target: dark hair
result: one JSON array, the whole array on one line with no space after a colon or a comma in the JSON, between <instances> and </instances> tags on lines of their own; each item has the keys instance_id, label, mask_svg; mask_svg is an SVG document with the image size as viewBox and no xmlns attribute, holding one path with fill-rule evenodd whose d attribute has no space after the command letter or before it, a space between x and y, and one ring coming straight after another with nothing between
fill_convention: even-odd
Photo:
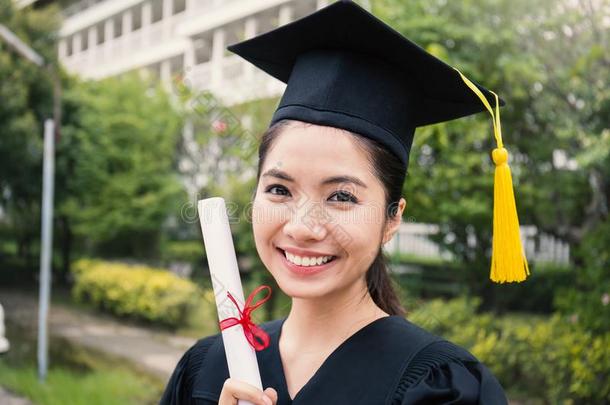
<instances>
[{"instance_id":1,"label":"dark hair","mask_svg":"<svg viewBox=\"0 0 610 405\"><path fill-rule=\"evenodd\" d=\"M371 171L381 181L385 196L385 222L397 216L398 205L402 192L402 186L406 175L404 167L398 158L374 140L349 131L344 131L353 135L357 145L366 153ZM376 256L366 273L366 281L368 291L376 305L388 314L404 316L406 312L402 306L399 298L394 288L393 281L389 274L388 261L380 245ZM262 136L258 151L257 185L260 178L266 157L276 139L281 133L283 127L298 121L288 120L281 120L265 131Z\"/></svg>"}]
</instances>

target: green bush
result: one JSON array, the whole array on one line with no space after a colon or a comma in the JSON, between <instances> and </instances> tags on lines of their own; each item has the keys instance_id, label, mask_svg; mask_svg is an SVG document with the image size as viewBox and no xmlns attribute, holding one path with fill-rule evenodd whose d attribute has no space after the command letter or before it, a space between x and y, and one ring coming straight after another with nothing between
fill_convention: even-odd
<instances>
[{"instance_id":1,"label":"green bush","mask_svg":"<svg viewBox=\"0 0 610 405\"><path fill-rule=\"evenodd\" d=\"M569 317L575 322L579 323L583 328L587 328L595 333L600 334L610 331L610 279L602 282L597 286L581 290L576 287L571 289L565 288L558 291L555 296L555 304L558 310ZM585 269L582 271L589 271Z\"/></svg>"},{"instance_id":2,"label":"green bush","mask_svg":"<svg viewBox=\"0 0 610 405\"><path fill-rule=\"evenodd\" d=\"M570 285L556 291L554 303L557 309L562 313L570 317L581 326L598 334L608 333L610 327L610 218L600 223L590 232L586 236L577 248L575 255L583 264L575 273L575 281Z\"/></svg>"},{"instance_id":3,"label":"green bush","mask_svg":"<svg viewBox=\"0 0 610 405\"><path fill-rule=\"evenodd\" d=\"M502 384L510 393L532 398L538 398L550 403L610 403L610 380L607 375L610 368L610 333L595 335L558 315L550 317L531 316L507 316L497 319L488 314L477 314L478 299L459 298L451 301L434 300L421 306L411 314L410 319L428 330L467 348L492 370Z\"/></svg>"},{"instance_id":4,"label":"green bush","mask_svg":"<svg viewBox=\"0 0 610 405\"><path fill-rule=\"evenodd\" d=\"M173 326L181 324L186 318L190 309L201 297L201 292L197 286L191 282L180 278L165 270L136 265L132 265L96 260L83 259L74 263L72 267L75 278L75 283L72 290L73 296L77 301L90 303L101 309L117 315Z\"/></svg>"}]
</instances>

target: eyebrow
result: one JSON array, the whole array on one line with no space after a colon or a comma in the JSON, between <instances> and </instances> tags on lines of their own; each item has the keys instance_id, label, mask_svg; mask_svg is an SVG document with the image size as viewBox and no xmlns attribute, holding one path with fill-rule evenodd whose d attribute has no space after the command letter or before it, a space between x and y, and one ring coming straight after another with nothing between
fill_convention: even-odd
<instances>
[{"instance_id":1,"label":"eyebrow","mask_svg":"<svg viewBox=\"0 0 610 405\"><path fill-rule=\"evenodd\" d=\"M347 175L339 175L326 178L319 184L324 185L333 184L348 183L352 183L359 186L363 188L367 188L366 184L358 178L353 176ZM263 174L263 177L269 177L267 176L278 178L290 182L296 181L289 175L285 172L278 169L272 168Z\"/></svg>"}]
</instances>

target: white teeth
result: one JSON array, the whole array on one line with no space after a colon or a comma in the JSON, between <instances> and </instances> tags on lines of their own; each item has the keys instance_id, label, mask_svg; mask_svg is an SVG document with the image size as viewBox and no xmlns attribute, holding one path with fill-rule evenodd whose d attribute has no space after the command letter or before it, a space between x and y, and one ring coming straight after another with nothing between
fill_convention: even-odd
<instances>
[{"instance_id":1,"label":"white teeth","mask_svg":"<svg viewBox=\"0 0 610 405\"><path fill-rule=\"evenodd\" d=\"M334 256L312 257L302 257L294 255L285 251L284 251L286 258L291 262L297 265L306 267L309 266L319 265L327 262Z\"/></svg>"}]
</instances>

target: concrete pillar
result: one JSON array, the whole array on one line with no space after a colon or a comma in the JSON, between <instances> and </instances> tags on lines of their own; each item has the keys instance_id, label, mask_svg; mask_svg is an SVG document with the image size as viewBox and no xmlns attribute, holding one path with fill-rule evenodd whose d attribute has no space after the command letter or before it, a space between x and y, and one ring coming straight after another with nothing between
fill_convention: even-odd
<instances>
[{"instance_id":1,"label":"concrete pillar","mask_svg":"<svg viewBox=\"0 0 610 405\"><path fill-rule=\"evenodd\" d=\"M133 20L132 15L133 13L131 9L125 11L122 16L122 36L125 36L132 32Z\"/></svg>"},{"instance_id":2,"label":"concrete pillar","mask_svg":"<svg viewBox=\"0 0 610 405\"><path fill-rule=\"evenodd\" d=\"M98 37L97 26L93 26L95 27L90 27L88 30L88 49L91 51L97 48L97 43Z\"/></svg>"},{"instance_id":3,"label":"concrete pillar","mask_svg":"<svg viewBox=\"0 0 610 405\"><path fill-rule=\"evenodd\" d=\"M73 34L72 42L72 46L73 54L77 54L81 52L82 48L82 34L81 32L77 32Z\"/></svg>"},{"instance_id":4,"label":"concrete pillar","mask_svg":"<svg viewBox=\"0 0 610 405\"><path fill-rule=\"evenodd\" d=\"M162 14L163 34L163 39L169 39L171 35L171 31L172 27L171 22L171 18L173 14L174 4L174 0L162 0Z\"/></svg>"},{"instance_id":5,"label":"concrete pillar","mask_svg":"<svg viewBox=\"0 0 610 405\"><path fill-rule=\"evenodd\" d=\"M190 14L194 14L195 10L197 6L197 1L201 1L199 0L185 0L185 13Z\"/></svg>"},{"instance_id":6,"label":"concrete pillar","mask_svg":"<svg viewBox=\"0 0 610 405\"><path fill-rule=\"evenodd\" d=\"M150 1L145 1L147 2L142 3L141 16L142 26L141 28L142 32L141 37L143 46L147 46L151 44L151 38L150 38L152 18L152 5Z\"/></svg>"},{"instance_id":7,"label":"concrete pillar","mask_svg":"<svg viewBox=\"0 0 610 405\"><path fill-rule=\"evenodd\" d=\"M115 43L114 38L115 30L114 19L112 18L104 21L104 56L106 60L110 59L112 55L112 51Z\"/></svg>"},{"instance_id":8,"label":"concrete pillar","mask_svg":"<svg viewBox=\"0 0 610 405\"><path fill-rule=\"evenodd\" d=\"M285 4L280 7L279 12L279 16L278 20L279 26L282 26L291 22L292 18L292 13L293 9L291 5Z\"/></svg>"},{"instance_id":9,"label":"concrete pillar","mask_svg":"<svg viewBox=\"0 0 610 405\"><path fill-rule=\"evenodd\" d=\"M172 86L171 79L172 81L171 68L171 59L165 59L167 60L163 60L160 64L160 78L163 85L166 90L171 90Z\"/></svg>"},{"instance_id":10,"label":"concrete pillar","mask_svg":"<svg viewBox=\"0 0 610 405\"><path fill-rule=\"evenodd\" d=\"M185 69L191 68L196 65L195 56L195 52L194 41L191 39L188 44L185 50L184 61L184 65Z\"/></svg>"},{"instance_id":11,"label":"concrete pillar","mask_svg":"<svg viewBox=\"0 0 610 405\"><path fill-rule=\"evenodd\" d=\"M97 51L98 53L97 41L98 35L96 26L88 28L87 37L88 42L87 59L87 65L95 65L97 62Z\"/></svg>"},{"instance_id":12,"label":"concrete pillar","mask_svg":"<svg viewBox=\"0 0 610 405\"><path fill-rule=\"evenodd\" d=\"M67 48L68 50L67 43L67 39L65 38L61 38L58 45L58 56L60 60L64 60L67 56Z\"/></svg>"},{"instance_id":13,"label":"concrete pillar","mask_svg":"<svg viewBox=\"0 0 610 405\"><path fill-rule=\"evenodd\" d=\"M253 37L256 36L258 26L258 22L256 18L254 17L250 17L246 19L245 24L245 39L248 39Z\"/></svg>"},{"instance_id":14,"label":"concrete pillar","mask_svg":"<svg viewBox=\"0 0 610 405\"><path fill-rule=\"evenodd\" d=\"M193 69L195 65L195 51L194 42L192 38L190 38L187 45L184 53L182 79L184 84L190 87L192 86L194 80L193 75Z\"/></svg>"},{"instance_id":15,"label":"concrete pillar","mask_svg":"<svg viewBox=\"0 0 610 405\"><path fill-rule=\"evenodd\" d=\"M173 14L174 5L174 1L172 0L162 0L162 19L165 20L169 19Z\"/></svg>"},{"instance_id":16,"label":"concrete pillar","mask_svg":"<svg viewBox=\"0 0 610 405\"><path fill-rule=\"evenodd\" d=\"M144 28L150 26L152 22L152 5L149 1L145 1L147 2L142 3L141 14L142 28Z\"/></svg>"},{"instance_id":17,"label":"concrete pillar","mask_svg":"<svg viewBox=\"0 0 610 405\"><path fill-rule=\"evenodd\" d=\"M115 32L114 31L114 21L112 18L107 20L104 23L104 40L105 44L107 44L113 40Z\"/></svg>"},{"instance_id":18,"label":"concrete pillar","mask_svg":"<svg viewBox=\"0 0 610 405\"><path fill-rule=\"evenodd\" d=\"M248 17L245 22L245 39L249 39L255 36L257 32L258 26L258 20L254 17ZM247 81L253 78L255 70L255 66L253 64L244 62L244 74Z\"/></svg>"},{"instance_id":19,"label":"concrete pillar","mask_svg":"<svg viewBox=\"0 0 610 405\"><path fill-rule=\"evenodd\" d=\"M213 36L211 65L212 69L211 74L211 83L213 88L217 88L222 81L222 70L224 58L225 32L223 28L219 28L214 31Z\"/></svg>"}]
</instances>

